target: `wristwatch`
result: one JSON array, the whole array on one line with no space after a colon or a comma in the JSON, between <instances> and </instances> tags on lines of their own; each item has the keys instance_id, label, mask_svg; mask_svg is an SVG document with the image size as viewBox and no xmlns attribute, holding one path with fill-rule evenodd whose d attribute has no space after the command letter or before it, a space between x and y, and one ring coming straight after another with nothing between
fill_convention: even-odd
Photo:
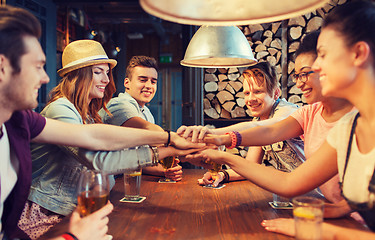
<instances>
[{"instance_id":1,"label":"wristwatch","mask_svg":"<svg viewBox=\"0 0 375 240\"><path fill-rule=\"evenodd\" d=\"M152 164L152 166L154 166L158 165L159 161L159 151L157 147L155 146L150 146L151 149L153 153Z\"/></svg>"}]
</instances>

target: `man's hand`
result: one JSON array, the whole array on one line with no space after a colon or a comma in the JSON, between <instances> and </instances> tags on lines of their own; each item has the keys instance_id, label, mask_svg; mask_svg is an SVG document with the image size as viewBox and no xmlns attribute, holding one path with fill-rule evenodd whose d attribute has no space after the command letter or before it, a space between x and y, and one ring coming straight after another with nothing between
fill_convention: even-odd
<instances>
[{"instance_id":1,"label":"man's hand","mask_svg":"<svg viewBox=\"0 0 375 240\"><path fill-rule=\"evenodd\" d=\"M177 134L183 137L184 138L188 138L190 137L192 142L202 142L206 134L212 134L213 132L208 128L204 126L182 126L178 129L177 130Z\"/></svg>"},{"instance_id":2,"label":"man's hand","mask_svg":"<svg viewBox=\"0 0 375 240\"><path fill-rule=\"evenodd\" d=\"M182 167L179 165L178 164L179 161L176 157L176 162L175 162L173 167L165 170L165 177L174 181L181 181L182 179L182 173L183 175Z\"/></svg>"},{"instance_id":3,"label":"man's hand","mask_svg":"<svg viewBox=\"0 0 375 240\"><path fill-rule=\"evenodd\" d=\"M213 180L212 175L210 172L206 172L203 176L203 178L202 179L198 179L198 184L201 185L207 185L211 184L215 187L217 187L221 181L222 182L224 179L224 173L220 172L217 175L217 176L216 180Z\"/></svg>"},{"instance_id":4,"label":"man's hand","mask_svg":"<svg viewBox=\"0 0 375 240\"><path fill-rule=\"evenodd\" d=\"M104 207L89 215L85 217L81 218L77 210L75 210L72 214L69 225L69 231L79 239L82 240L111 240L113 236L107 235L108 227L107 225L109 221L108 215L112 212L113 206L109 201Z\"/></svg>"}]
</instances>

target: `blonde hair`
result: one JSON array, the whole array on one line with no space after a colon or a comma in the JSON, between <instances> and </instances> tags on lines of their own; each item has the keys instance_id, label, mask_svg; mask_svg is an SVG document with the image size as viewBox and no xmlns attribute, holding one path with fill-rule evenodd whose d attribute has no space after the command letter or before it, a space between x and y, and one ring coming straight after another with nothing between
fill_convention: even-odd
<instances>
[{"instance_id":1,"label":"blonde hair","mask_svg":"<svg viewBox=\"0 0 375 240\"><path fill-rule=\"evenodd\" d=\"M261 62L247 68L242 74L244 78L248 83L249 84L251 84L251 80L254 79L254 80L258 86L264 86L264 84L266 84L267 94L272 95L275 89L280 87L279 83L277 80L276 71L274 67L272 66L267 62Z\"/></svg>"}]
</instances>

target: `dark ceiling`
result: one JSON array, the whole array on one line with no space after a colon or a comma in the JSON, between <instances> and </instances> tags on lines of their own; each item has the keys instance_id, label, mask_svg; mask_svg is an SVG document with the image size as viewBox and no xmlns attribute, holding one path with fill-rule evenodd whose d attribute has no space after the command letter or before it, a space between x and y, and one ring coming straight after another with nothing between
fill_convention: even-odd
<instances>
[{"instance_id":1,"label":"dark ceiling","mask_svg":"<svg viewBox=\"0 0 375 240\"><path fill-rule=\"evenodd\" d=\"M111 31L124 31L128 34L135 33L149 34L156 33L162 38L167 33L177 34L181 32L181 25L165 21L148 14L141 7L138 0L128 0L116 1L102 0L98 1L88 0L54 0L61 12L68 8L73 9L81 9L86 15L91 28L99 28Z\"/></svg>"}]
</instances>

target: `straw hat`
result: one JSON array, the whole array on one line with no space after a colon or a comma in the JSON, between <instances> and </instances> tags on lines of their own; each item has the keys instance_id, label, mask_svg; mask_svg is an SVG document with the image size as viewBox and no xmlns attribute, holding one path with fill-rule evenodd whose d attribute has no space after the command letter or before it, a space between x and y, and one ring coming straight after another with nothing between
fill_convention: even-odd
<instances>
[{"instance_id":1,"label":"straw hat","mask_svg":"<svg viewBox=\"0 0 375 240\"><path fill-rule=\"evenodd\" d=\"M96 41L92 40L77 40L67 45L63 52L62 57L62 64L63 68L62 68L56 72L62 77L68 73L77 69L93 65L107 63L109 64L111 69L117 65L117 60L109 59L105 51L100 43Z\"/></svg>"}]
</instances>

